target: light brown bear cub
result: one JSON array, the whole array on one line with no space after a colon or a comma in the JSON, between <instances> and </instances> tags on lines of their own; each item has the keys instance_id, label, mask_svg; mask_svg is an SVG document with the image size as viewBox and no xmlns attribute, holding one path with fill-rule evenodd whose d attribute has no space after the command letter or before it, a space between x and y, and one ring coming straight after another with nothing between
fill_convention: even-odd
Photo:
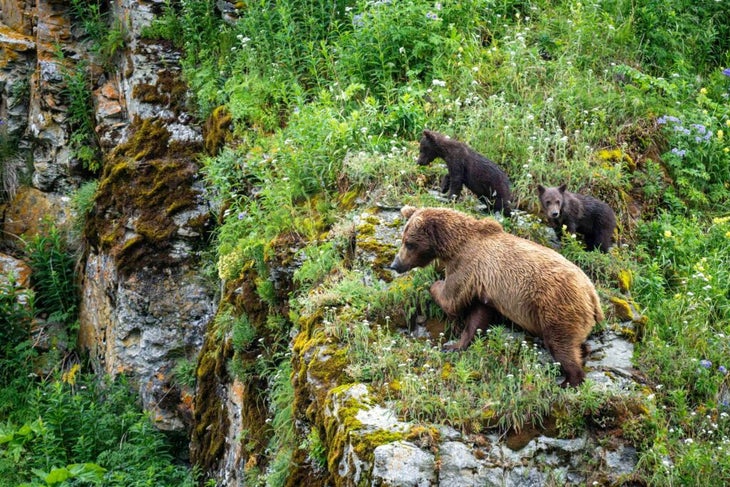
<instances>
[{"instance_id":1,"label":"light brown bear cub","mask_svg":"<svg viewBox=\"0 0 730 487\"><path fill-rule=\"evenodd\" d=\"M458 344L466 348L476 329L485 327L489 323L479 323L497 311L532 334L542 338L547 349L561 365L566 378L562 385L578 386L586 378L582 367L589 350L585 341L595 324L604 319L598 296L590 279L575 265L553 250L503 231L501 224L490 218L479 220L458 211L441 208L418 208L407 206L400 211L408 220L403 233L402 244L390 268L400 272L423 266L438 258L445 267L445 279L434 282L430 289L433 299L452 317L465 317L467 325Z\"/></svg>"}]
</instances>

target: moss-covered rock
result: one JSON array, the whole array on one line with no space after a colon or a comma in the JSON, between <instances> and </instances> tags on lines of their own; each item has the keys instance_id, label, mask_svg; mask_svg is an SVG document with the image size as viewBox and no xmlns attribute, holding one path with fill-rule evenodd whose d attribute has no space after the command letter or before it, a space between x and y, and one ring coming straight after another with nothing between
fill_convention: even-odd
<instances>
[{"instance_id":1,"label":"moss-covered rock","mask_svg":"<svg viewBox=\"0 0 730 487\"><path fill-rule=\"evenodd\" d=\"M197 183L199 169L193 158L199 146L173 147L169 146L170 134L162 121L137 119L133 125L132 134L127 142L118 146L107 158L95 198L95 206L86 223L85 234L90 245L94 248L112 255L121 273L128 274L132 269L145 267L164 268L190 257L190 252L180 252L180 249L202 247L205 243L204 237L211 225L211 219ZM182 247L175 242L181 240L187 242Z\"/></svg>"}]
</instances>

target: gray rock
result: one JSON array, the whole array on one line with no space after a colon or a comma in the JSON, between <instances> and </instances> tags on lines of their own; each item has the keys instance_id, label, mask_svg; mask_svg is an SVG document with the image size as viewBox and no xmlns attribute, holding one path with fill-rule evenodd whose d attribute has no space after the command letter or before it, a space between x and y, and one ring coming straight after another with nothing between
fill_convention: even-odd
<instances>
[{"instance_id":1,"label":"gray rock","mask_svg":"<svg viewBox=\"0 0 730 487\"><path fill-rule=\"evenodd\" d=\"M372 479L371 486L406 487L427 487L435 484L435 462L433 454L424 451L411 443L405 442L395 442L379 446L374 451L374 457Z\"/></svg>"}]
</instances>

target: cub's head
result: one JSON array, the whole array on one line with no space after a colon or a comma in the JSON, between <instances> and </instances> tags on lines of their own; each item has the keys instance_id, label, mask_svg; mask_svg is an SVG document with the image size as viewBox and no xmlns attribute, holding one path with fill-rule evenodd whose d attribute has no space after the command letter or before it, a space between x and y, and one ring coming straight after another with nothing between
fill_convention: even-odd
<instances>
[{"instance_id":1,"label":"cub's head","mask_svg":"<svg viewBox=\"0 0 730 487\"><path fill-rule=\"evenodd\" d=\"M417 161L417 165L429 165L436 157L442 157L443 153L442 149L440 147L440 140L444 138L444 136L435 132L428 130L424 130L420 141L419 154Z\"/></svg>"},{"instance_id":2,"label":"cub's head","mask_svg":"<svg viewBox=\"0 0 730 487\"><path fill-rule=\"evenodd\" d=\"M422 215L422 211L412 206L406 206L401 209L402 215L408 219L408 220L403 232L402 243L400 249L389 267L394 270L400 273L405 272L416 267L422 267L427 265L436 258L436 254L434 234L434 224Z\"/></svg>"},{"instance_id":3,"label":"cub's head","mask_svg":"<svg viewBox=\"0 0 730 487\"><path fill-rule=\"evenodd\" d=\"M542 185L538 185L538 192L541 206L547 217L551 219L556 219L561 216L564 202L564 194L566 190L566 183L558 187L543 187Z\"/></svg>"}]
</instances>

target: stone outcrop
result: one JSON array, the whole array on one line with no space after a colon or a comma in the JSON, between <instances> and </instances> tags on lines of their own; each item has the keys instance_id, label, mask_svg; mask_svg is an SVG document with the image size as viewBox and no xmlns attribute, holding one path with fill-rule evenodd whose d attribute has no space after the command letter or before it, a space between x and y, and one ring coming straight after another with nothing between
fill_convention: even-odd
<instances>
[{"instance_id":1,"label":"stone outcrop","mask_svg":"<svg viewBox=\"0 0 730 487\"><path fill-rule=\"evenodd\" d=\"M70 139L75 129L69 117L68 77L81 70L93 99L95 135L102 159L96 205L88 217L82 241L72 247L84 249L82 300L80 307L80 344L88 350L98 373L126 374L138 388L145 408L151 411L159 427L182 432L191 425L193 394L174 373L176 365L196 362L206 327L216 312L216 288L200 269L199 252L206 246L212 220L194 155L203 149L200 123L186 109L187 91L180 77L180 54L166 45L142 39L140 33L160 8L159 1L110 1L109 23L124 29L125 44L113 60L114 72L108 72L98 60L82 28L74 23L68 2L3 0L0 7L0 136L17 144L17 156L3 167L5 198L11 201L4 213L5 242L11 243L15 236L38 234L50 222L58 226L71 219L69 194L93 174L75 156ZM32 181L34 188L22 187L21 180Z\"/></svg>"}]
</instances>

